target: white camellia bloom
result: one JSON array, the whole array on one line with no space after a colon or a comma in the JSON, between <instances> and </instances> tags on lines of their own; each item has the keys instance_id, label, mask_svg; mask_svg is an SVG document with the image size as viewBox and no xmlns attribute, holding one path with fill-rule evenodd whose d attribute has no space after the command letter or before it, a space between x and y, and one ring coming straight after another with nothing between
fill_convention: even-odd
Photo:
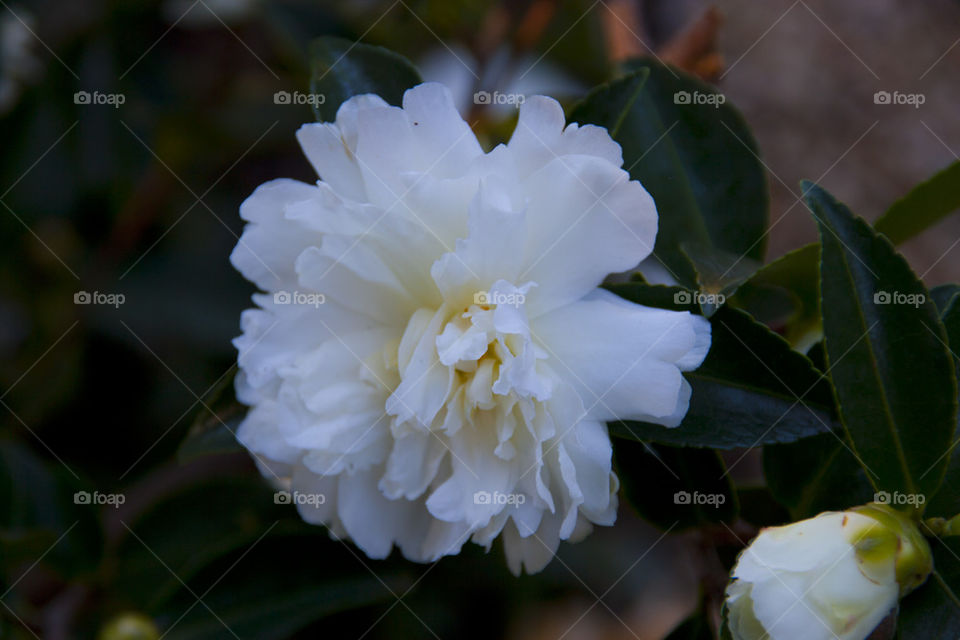
<instances>
[{"instance_id":1,"label":"white camellia bloom","mask_svg":"<svg viewBox=\"0 0 960 640\"><path fill-rule=\"evenodd\" d=\"M933 568L929 546L915 525L904 515L885 505L870 504L845 512L829 512L790 525L764 529L740 556L732 574L733 579L727 590L728 626L735 640L864 640L892 610L900 598L922 584Z\"/></svg>"},{"instance_id":2,"label":"white camellia bloom","mask_svg":"<svg viewBox=\"0 0 960 640\"><path fill-rule=\"evenodd\" d=\"M252 407L237 435L269 477L280 479L293 493L302 517L354 542L372 558L385 558L395 544L412 561L429 561L458 552L467 539L488 547L501 532L511 570L539 571L552 557L560 540L580 540L594 524L611 525L616 518L618 481L611 468L611 444L604 421L626 418L676 426L686 412L691 389L680 372L697 368L710 346L709 324L702 316L641 307L597 288L607 274L630 269L651 253L657 230L657 213L650 195L622 169L621 149L602 127L566 125L560 104L544 96L526 99L511 141L485 153L442 85L425 83L406 92L400 109L371 94L353 97L340 106L335 123L304 124L297 138L321 180L314 185L279 179L260 186L240 207L247 226L231 258L234 267L266 293L253 295L258 308L243 312L239 351L238 398ZM296 499L297 494L321 495L322 499Z\"/></svg>"}]
</instances>

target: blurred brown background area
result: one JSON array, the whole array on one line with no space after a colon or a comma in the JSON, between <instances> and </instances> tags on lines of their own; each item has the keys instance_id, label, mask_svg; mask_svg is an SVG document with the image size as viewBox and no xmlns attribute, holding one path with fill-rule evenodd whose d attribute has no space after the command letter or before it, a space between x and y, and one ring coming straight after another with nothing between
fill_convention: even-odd
<instances>
[{"instance_id":1,"label":"blurred brown background area","mask_svg":"<svg viewBox=\"0 0 960 640\"><path fill-rule=\"evenodd\" d=\"M808 211L797 200L801 178L816 180L847 203L857 214L874 221L897 197L960 157L960 83L960 4L954 0L911 2L904 0L767 0L763 2L744 0L673 0L647 3L654 35L675 32L714 5L723 17L717 35L723 65L717 82L724 93L744 114L753 131L770 174L771 208L768 260L815 239L816 231ZM931 285L960 279L959 249L960 219L952 218L901 247L914 269ZM923 94L925 101L921 106L874 104L874 93L880 91Z\"/></svg>"}]
</instances>

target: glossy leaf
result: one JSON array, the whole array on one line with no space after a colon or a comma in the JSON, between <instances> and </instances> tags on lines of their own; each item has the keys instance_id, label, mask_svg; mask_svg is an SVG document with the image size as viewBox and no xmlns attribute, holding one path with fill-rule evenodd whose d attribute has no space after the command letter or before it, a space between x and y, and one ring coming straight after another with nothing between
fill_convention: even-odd
<instances>
[{"instance_id":1,"label":"glossy leaf","mask_svg":"<svg viewBox=\"0 0 960 640\"><path fill-rule=\"evenodd\" d=\"M76 494L87 489L64 468L55 463L46 462L21 443L12 440L0 439L0 568L5 563L29 558L30 564L42 557L65 574L70 575L91 571L99 560L102 542L99 524L99 506L85 501Z\"/></svg>"},{"instance_id":2,"label":"glossy leaf","mask_svg":"<svg viewBox=\"0 0 960 640\"><path fill-rule=\"evenodd\" d=\"M644 68L629 73L622 77L594 88L579 102L572 109L568 122L576 122L582 124L595 124L606 128L611 137L618 140L623 125L630 118L634 117L634 109L649 75L649 70Z\"/></svg>"},{"instance_id":3,"label":"glossy leaf","mask_svg":"<svg viewBox=\"0 0 960 640\"><path fill-rule=\"evenodd\" d=\"M655 254L681 284L693 289L697 282L697 272L680 250L682 243L711 248L759 260L763 255L768 201L764 170L756 155L756 146L740 114L714 89L685 73L649 60L636 60L625 65L629 71L648 70L649 78L630 74L591 94L571 111L569 121L606 126L623 149L624 166L653 196L659 210L670 214L661 216ZM621 107L613 110L606 102L613 96ZM695 103L701 97L711 104Z\"/></svg>"},{"instance_id":4,"label":"glossy leaf","mask_svg":"<svg viewBox=\"0 0 960 640\"><path fill-rule=\"evenodd\" d=\"M946 336L926 289L889 242L821 188L811 185L806 199L819 225L822 244L820 278L826 352L843 422L859 459L876 478L877 489L929 496L938 488L947 462L942 455L956 426L957 390L953 363L946 346Z\"/></svg>"},{"instance_id":5,"label":"glossy leaf","mask_svg":"<svg viewBox=\"0 0 960 640\"><path fill-rule=\"evenodd\" d=\"M696 296L702 313L709 317L748 279L761 267L758 261L711 247L695 245L690 243L682 243L681 249L694 267L696 273L697 287L701 295Z\"/></svg>"},{"instance_id":6,"label":"glossy leaf","mask_svg":"<svg viewBox=\"0 0 960 640\"><path fill-rule=\"evenodd\" d=\"M960 207L960 161L957 161L914 188L905 196L893 204L875 223L873 228L887 236L892 243L899 244L915 236L937 223Z\"/></svg>"},{"instance_id":7,"label":"glossy leaf","mask_svg":"<svg viewBox=\"0 0 960 640\"><path fill-rule=\"evenodd\" d=\"M697 370L684 374L693 389L689 411L680 426L673 428L630 421L609 422L611 434L621 437L684 446L722 448L752 447L772 443L783 443L826 432L835 428L832 393L827 383L806 357L795 351L780 337L739 310L723 307L712 318L712 346L703 364ZM649 285L630 283L607 287L628 299L648 304L656 297L663 297L662 287L655 296L649 294Z\"/></svg>"},{"instance_id":8,"label":"glossy leaf","mask_svg":"<svg viewBox=\"0 0 960 640\"><path fill-rule=\"evenodd\" d=\"M942 482L938 490L929 502L927 507L932 515L937 515L948 518L960 513L960 443L960 418L958 418L958 425L953 434L949 449L942 451L942 455L947 461L947 468ZM941 320L945 328L955 367L955 371L960 377L960 297L954 296L941 313Z\"/></svg>"},{"instance_id":9,"label":"glossy leaf","mask_svg":"<svg viewBox=\"0 0 960 640\"><path fill-rule=\"evenodd\" d=\"M334 121L340 105L351 96L373 92L390 104L401 105L404 91L422 82L419 73L410 61L398 54L384 48L334 37L320 37L311 44L311 93L315 96L322 96L322 101L318 99L312 107L318 121Z\"/></svg>"},{"instance_id":10,"label":"glossy leaf","mask_svg":"<svg viewBox=\"0 0 960 640\"><path fill-rule=\"evenodd\" d=\"M934 287L930 289L930 296L942 318L945 311L952 301L954 297L960 292L960 285L954 284L942 284Z\"/></svg>"},{"instance_id":11,"label":"glossy leaf","mask_svg":"<svg viewBox=\"0 0 960 640\"><path fill-rule=\"evenodd\" d=\"M629 441L620 441L614 449L618 473L625 495L643 518L665 530L687 528L710 522L733 522L737 512L736 496L722 461L717 452L705 449L680 448Z\"/></svg>"},{"instance_id":12,"label":"glossy leaf","mask_svg":"<svg viewBox=\"0 0 960 640\"><path fill-rule=\"evenodd\" d=\"M116 589L137 607L151 611L161 606L182 587L181 580L188 581L198 572L221 557L255 541L279 519L291 514L293 508L288 505L275 505L270 489L258 479L232 476L191 486L167 497L135 520L125 523L133 532L124 530L124 537L118 553L124 571L119 574Z\"/></svg>"},{"instance_id":13,"label":"glossy leaf","mask_svg":"<svg viewBox=\"0 0 960 640\"><path fill-rule=\"evenodd\" d=\"M209 397L198 411L187 435L177 451L178 460L182 463L207 455L238 452L243 450L236 437L236 433L246 414L248 408L237 401L234 394L234 376L227 376L210 392Z\"/></svg>"},{"instance_id":14,"label":"glossy leaf","mask_svg":"<svg viewBox=\"0 0 960 640\"><path fill-rule=\"evenodd\" d=\"M738 289L731 301L734 305L746 310L761 322L782 330L785 338L802 353L822 338L822 328L819 307L820 292L819 283L819 244L810 244L786 254L761 268Z\"/></svg>"},{"instance_id":15,"label":"glossy leaf","mask_svg":"<svg viewBox=\"0 0 960 640\"><path fill-rule=\"evenodd\" d=\"M260 640L283 640L315 621L335 613L394 600L391 591L400 595L410 585L388 575L380 580L374 575L366 573L344 578L310 579L298 574L288 558L275 563L261 557L248 557L238 562L237 568L229 573L229 582L218 585L204 599L206 606L191 607L182 620L173 625L167 637L173 640L213 640L232 637L227 628L242 638L256 638ZM190 605L188 593L177 610L173 610L173 621L180 610L186 611ZM316 566L312 576L322 575L322 567ZM224 572L228 567L217 567Z\"/></svg>"},{"instance_id":16,"label":"glossy leaf","mask_svg":"<svg viewBox=\"0 0 960 640\"><path fill-rule=\"evenodd\" d=\"M808 518L827 510L840 510L874 500L875 492L866 472L858 462L849 444L845 442L843 433L829 433L783 445L765 446L763 452L764 474L770 491L780 503L789 508L793 520Z\"/></svg>"}]
</instances>

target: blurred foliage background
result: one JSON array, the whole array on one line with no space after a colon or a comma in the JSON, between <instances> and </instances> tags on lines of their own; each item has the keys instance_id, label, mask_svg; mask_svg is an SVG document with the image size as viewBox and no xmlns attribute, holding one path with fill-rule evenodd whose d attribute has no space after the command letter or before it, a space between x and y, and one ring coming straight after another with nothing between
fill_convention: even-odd
<instances>
[{"instance_id":1,"label":"blurred foliage background","mask_svg":"<svg viewBox=\"0 0 960 640\"><path fill-rule=\"evenodd\" d=\"M747 2L743 0L616 0L485 2L474 0L360 0L352 2L225 0L3 1L0 5L0 589L0 638L85 638L220 638L405 637L663 638L726 579L721 565L732 555L723 531L663 535L622 506L619 524L562 551L542 575L513 579L495 546L490 558L475 546L432 567L371 559L300 521L292 507L274 503L246 455L177 456L191 425L219 410L217 395L233 376L239 315L252 291L226 260L242 228L237 206L258 184L278 176L314 179L292 136L298 125L313 119L309 105L276 103L275 92L308 91L308 42L326 33L389 47L417 62L426 78L451 85L468 119L488 146L510 135L513 109L476 109L471 95L478 90L551 94L568 104L611 75L618 59L655 53L717 84L753 126L767 165L772 198L769 260L816 237L797 195L800 177L816 178L870 219L918 181L959 156L960 124L957 120L960 7L955 1ZM953 220L907 245L904 252L930 285L960 278L960 262L952 251L960 230ZM872 102L873 92L896 89L928 95L924 108L884 108ZM75 504L76 491L123 495L120 507ZM759 461L749 455L737 470L740 487L760 482ZM77 292L122 295L123 304L76 304ZM75 93L122 95L123 104L77 104ZM741 490L743 509L774 509L750 500L750 488ZM687 625L673 637L703 637L704 630Z\"/></svg>"}]
</instances>

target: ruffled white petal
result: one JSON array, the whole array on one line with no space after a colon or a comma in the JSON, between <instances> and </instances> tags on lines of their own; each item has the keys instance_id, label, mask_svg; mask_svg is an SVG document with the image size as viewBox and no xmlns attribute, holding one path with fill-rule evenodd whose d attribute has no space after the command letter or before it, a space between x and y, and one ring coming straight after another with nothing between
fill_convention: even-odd
<instances>
[{"instance_id":1,"label":"ruffled white petal","mask_svg":"<svg viewBox=\"0 0 960 640\"><path fill-rule=\"evenodd\" d=\"M598 420L653 419L674 427L685 412L690 390L680 372L692 369L705 358L711 327L704 318L687 313L647 308L627 302L607 292L598 292L537 319L535 336L558 362L557 372L578 390L587 408L587 415Z\"/></svg>"}]
</instances>

